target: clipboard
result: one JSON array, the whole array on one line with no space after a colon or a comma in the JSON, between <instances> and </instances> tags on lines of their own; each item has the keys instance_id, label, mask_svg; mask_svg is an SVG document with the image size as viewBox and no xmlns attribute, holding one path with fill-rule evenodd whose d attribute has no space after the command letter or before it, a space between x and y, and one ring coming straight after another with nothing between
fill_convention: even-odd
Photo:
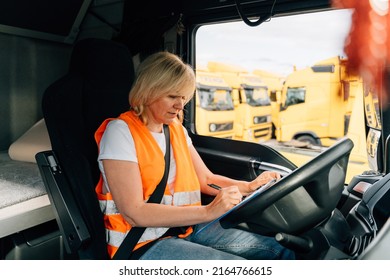
<instances>
[{"instance_id":1,"label":"clipboard","mask_svg":"<svg viewBox=\"0 0 390 280\"><path fill-rule=\"evenodd\" d=\"M225 213L216 219L206 224L198 230L196 231L195 236L213 225L218 222L223 218L231 213L232 213L236 211L257 197L262 193L268 189L273 185L275 184L277 180L273 179L265 184L249 195L243 200Z\"/></svg>"}]
</instances>

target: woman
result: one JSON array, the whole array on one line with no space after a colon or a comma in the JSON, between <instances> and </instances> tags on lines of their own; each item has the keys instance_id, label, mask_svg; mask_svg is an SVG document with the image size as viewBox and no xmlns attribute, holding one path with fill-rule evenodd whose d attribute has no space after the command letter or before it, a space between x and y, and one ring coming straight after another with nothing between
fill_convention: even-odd
<instances>
[{"instance_id":1,"label":"woman","mask_svg":"<svg viewBox=\"0 0 390 280\"><path fill-rule=\"evenodd\" d=\"M122 114L116 119L108 119L100 127L95 135L99 148L98 162L102 175L96 191L104 212L109 256L113 256L129 230L133 227L143 227L147 228L134 249L149 247L140 259L290 259L294 257L293 253L280 245L273 238L235 229L224 229L217 225L205 232L195 234L198 227L202 224L216 219L241 201L242 197L249 194L269 180L280 177L277 173L265 172L250 182L236 180L212 173L206 166L193 146L187 132L179 120L185 104L192 98L195 91L195 75L191 67L183 62L176 56L167 52L160 52L152 55L140 64L135 82L129 94L130 110ZM164 173L165 138L163 131L163 124L169 125L171 142L171 155L168 181L161 204L146 203ZM171 227L185 227L185 231L177 236L158 239ZM215 199L208 205L201 205L201 193L215 195ZM214 184L223 187L218 191L208 186Z\"/></svg>"}]
</instances>

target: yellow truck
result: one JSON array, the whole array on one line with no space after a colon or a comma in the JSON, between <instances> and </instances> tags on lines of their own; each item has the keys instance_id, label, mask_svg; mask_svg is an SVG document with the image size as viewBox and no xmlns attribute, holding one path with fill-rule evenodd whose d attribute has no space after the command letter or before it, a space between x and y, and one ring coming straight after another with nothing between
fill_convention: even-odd
<instances>
[{"instance_id":1,"label":"yellow truck","mask_svg":"<svg viewBox=\"0 0 390 280\"><path fill-rule=\"evenodd\" d=\"M347 60L339 57L335 57L317 63L311 67L295 71L287 76L281 94L280 98L272 98L272 101L278 106L273 106L274 110L272 119L274 126L276 139L282 142L289 141L293 139L304 141L320 146L330 146L334 141L347 134L352 110L357 92L362 90L362 80L358 77L346 74L346 67Z\"/></svg>"},{"instance_id":2,"label":"yellow truck","mask_svg":"<svg viewBox=\"0 0 390 280\"><path fill-rule=\"evenodd\" d=\"M254 142L262 142L270 139L272 134L271 109L271 104L268 93L268 89L262 80L257 76L247 71L242 67L219 62L210 61L208 64L208 68L211 72L220 73L222 76L233 90L232 96L234 101L236 114L235 123L235 139L240 140Z\"/></svg>"},{"instance_id":3,"label":"yellow truck","mask_svg":"<svg viewBox=\"0 0 390 280\"><path fill-rule=\"evenodd\" d=\"M231 94L232 89L219 74L208 71L207 68L201 68L196 70L196 79L197 83L196 90L196 129L198 134L216 137L232 139L234 135L234 123L235 115L234 106Z\"/></svg>"}]
</instances>

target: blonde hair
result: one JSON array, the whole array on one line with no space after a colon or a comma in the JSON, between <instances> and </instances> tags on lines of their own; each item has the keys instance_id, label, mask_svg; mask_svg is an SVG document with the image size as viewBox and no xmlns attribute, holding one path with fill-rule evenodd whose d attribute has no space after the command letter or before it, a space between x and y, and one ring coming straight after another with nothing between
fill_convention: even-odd
<instances>
[{"instance_id":1,"label":"blonde hair","mask_svg":"<svg viewBox=\"0 0 390 280\"><path fill-rule=\"evenodd\" d=\"M164 51L153 54L146 58L139 66L136 73L137 77L129 94L129 99L130 109L136 112L136 113L145 124L147 124L147 118L145 112L145 105L151 104L158 99L171 93L179 91L183 88L193 84L194 89L189 96L186 96L185 104L192 98L195 91L195 74L191 66L185 63L177 56L171 53Z\"/></svg>"}]
</instances>

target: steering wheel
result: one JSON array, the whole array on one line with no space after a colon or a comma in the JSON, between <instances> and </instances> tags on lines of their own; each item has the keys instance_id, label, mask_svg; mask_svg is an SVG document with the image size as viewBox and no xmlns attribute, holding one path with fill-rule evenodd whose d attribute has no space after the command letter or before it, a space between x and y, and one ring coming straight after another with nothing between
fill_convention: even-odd
<instances>
[{"instance_id":1,"label":"steering wheel","mask_svg":"<svg viewBox=\"0 0 390 280\"><path fill-rule=\"evenodd\" d=\"M296 169L276 182L274 185L247 203L226 215L220 221L221 226L225 228L229 228L245 223L253 230L259 233L270 235L280 232L292 234L298 234L312 228L328 218L336 207L344 188L344 184L349 156L354 144L349 138L344 138L302 166Z\"/></svg>"}]
</instances>

